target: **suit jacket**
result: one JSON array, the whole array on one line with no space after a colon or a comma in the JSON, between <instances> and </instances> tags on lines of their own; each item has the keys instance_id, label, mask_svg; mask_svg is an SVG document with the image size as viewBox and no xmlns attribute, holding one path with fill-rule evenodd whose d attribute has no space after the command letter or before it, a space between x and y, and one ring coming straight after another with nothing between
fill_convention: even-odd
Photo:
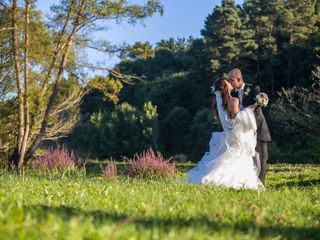
<instances>
[{"instance_id":1,"label":"suit jacket","mask_svg":"<svg viewBox=\"0 0 320 240\"><path fill-rule=\"evenodd\" d=\"M263 141L267 142L271 141L271 136L264 116L261 107L257 107L254 111L257 125L257 138ZM260 92L260 87L249 84L246 83L243 92L242 104L244 108L254 104L255 102L255 98ZM237 91L233 90L231 94L234 98L235 97L239 98L238 93Z\"/></svg>"}]
</instances>

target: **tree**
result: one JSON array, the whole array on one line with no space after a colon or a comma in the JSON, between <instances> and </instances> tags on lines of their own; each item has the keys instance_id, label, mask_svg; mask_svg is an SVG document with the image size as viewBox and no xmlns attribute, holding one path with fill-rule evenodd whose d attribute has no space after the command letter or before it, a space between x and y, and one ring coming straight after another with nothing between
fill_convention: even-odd
<instances>
[{"instance_id":1,"label":"tree","mask_svg":"<svg viewBox=\"0 0 320 240\"><path fill-rule=\"evenodd\" d=\"M13 69L11 66L13 61L12 56L10 49L11 43L11 29L12 31L11 23L10 19L11 15L9 11L3 7L0 6L0 31L1 35L0 42L0 94L0 101L6 98L9 93L14 89L13 73Z\"/></svg>"},{"instance_id":2,"label":"tree","mask_svg":"<svg viewBox=\"0 0 320 240\"><path fill-rule=\"evenodd\" d=\"M144 43L138 42L136 42L133 46L127 49L124 49L123 53L121 54L121 58L125 58L138 59L144 59L144 60L150 57L152 57L154 56L154 52L150 43L148 42Z\"/></svg>"},{"instance_id":3,"label":"tree","mask_svg":"<svg viewBox=\"0 0 320 240\"><path fill-rule=\"evenodd\" d=\"M24 120L24 125L22 141L20 147L19 153L18 168L21 169L23 165L26 152L27 144L29 136L30 128L30 115L29 92L29 54L30 48L29 41L29 37L30 15L30 10L32 2L31 1L33 0L25 0L25 21L24 44L24 94L23 98L24 114L25 119ZM18 51L17 46L15 46L15 51ZM16 67L16 71L18 72L18 70ZM20 113L19 116L21 116ZM16 27L15 25L14 28Z\"/></svg>"},{"instance_id":4,"label":"tree","mask_svg":"<svg viewBox=\"0 0 320 240\"><path fill-rule=\"evenodd\" d=\"M119 97L118 97L120 92L123 87L123 85L121 81L116 79L111 79L108 77L99 76L95 76L88 84L88 88L92 90L99 90L103 95L105 100L111 102L115 104L119 101Z\"/></svg>"},{"instance_id":5,"label":"tree","mask_svg":"<svg viewBox=\"0 0 320 240\"><path fill-rule=\"evenodd\" d=\"M48 138L48 131L50 128L60 134L65 133L70 131L70 122L65 118L67 115L61 113L68 109L78 104L83 94L79 92L80 88L77 88L78 95L74 91L62 102L58 102L57 99L61 91L61 85L66 71L73 73L71 68L76 66L75 61L71 61L75 58L74 46L84 46L88 41L85 34L90 34L92 29L97 29L97 21L101 22L115 19L119 22L126 19L130 24L134 24L138 21L150 16L157 12L162 13L162 7L159 1L155 0L150 0L144 5L130 4L127 0L119 1L113 1L105 0L101 1L87 0L62 0L61 3L52 7L52 15L49 23L53 52L47 52L49 61L43 63L36 67L30 68L29 55L31 46L29 40L35 33L30 31L31 27L31 15L34 10L33 5L31 0L25 0L24 23L22 28L18 27L18 8L17 1L14 0L12 6L12 53L14 57L15 69L15 76L19 106L19 126L17 146L17 154L13 155L12 159L16 166L20 169L22 168L26 153L28 158L30 158L43 140ZM29 91L31 81L29 71L31 70L43 76L41 83L39 85L39 98L43 107L38 120L41 122L40 127L29 131L30 126ZM20 37L20 28L24 34L24 41ZM20 56L23 56L24 61L22 66ZM54 138L59 137L52 134L49 138ZM22 78L24 78L24 84L22 87ZM32 131L34 136L29 136ZM24 50L20 49L21 44ZM120 73L116 76L123 76ZM74 62L73 66L69 63ZM117 74L114 70L112 73Z\"/></svg>"},{"instance_id":6,"label":"tree","mask_svg":"<svg viewBox=\"0 0 320 240\"><path fill-rule=\"evenodd\" d=\"M21 149L22 142L24 134L24 123L25 119L24 118L24 114L25 114L23 105L24 103L22 88L21 79L21 69L18 45L17 32L17 0L13 0L12 7L12 50L14 58L15 68L15 75L17 90L18 96L19 110L18 114L19 124L18 145L16 149L17 149L19 155L14 159L15 166L20 166L19 162Z\"/></svg>"},{"instance_id":7,"label":"tree","mask_svg":"<svg viewBox=\"0 0 320 240\"><path fill-rule=\"evenodd\" d=\"M272 96L275 96L275 84L274 67L279 61L277 58L278 49L276 36L277 32L277 25L279 14L282 10L284 6L283 2L278 0L266 1L249 0L244 3L244 14L249 18L246 26L254 31L253 39L257 45L257 49L253 52L252 57L256 65L255 71L254 75L255 75L257 81L261 84L270 85L271 89Z\"/></svg>"},{"instance_id":8,"label":"tree","mask_svg":"<svg viewBox=\"0 0 320 240\"><path fill-rule=\"evenodd\" d=\"M222 0L221 6L217 6L212 13L206 19L204 28L201 32L207 45L207 53L211 59L211 71L221 74L232 68L232 67L238 59L241 53L250 52L256 48L256 44L250 39L253 33L245 28L242 22L240 8L236 6L234 0Z\"/></svg>"},{"instance_id":9,"label":"tree","mask_svg":"<svg viewBox=\"0 0 320 240\"><path fill-rule=\"evenodd\" d=\"M292 87L294 83L292 74L294 67L294 59L300 55L298 49L305 46L303 45L309 37L313 32L318 31L317 25L315 25L319 17L316 13L316 7L317 1L311 0L301 2L296 0L290 0L286 2L285 7L281 13L279 17L281 22L281 27L279 30L285 39L283 46L287 52L287 58L286 85L287 88Z\"/></svg>"}]
</instances>

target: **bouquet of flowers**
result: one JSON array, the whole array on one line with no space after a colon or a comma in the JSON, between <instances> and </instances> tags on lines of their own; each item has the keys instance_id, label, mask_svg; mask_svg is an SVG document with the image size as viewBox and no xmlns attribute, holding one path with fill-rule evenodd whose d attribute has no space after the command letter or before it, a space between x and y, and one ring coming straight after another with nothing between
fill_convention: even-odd
<instances>
[{"instance_id":1,"label":"bouquet of flowers","mask_svg":"<svg viewBox=\"0 0 320 240\"><path fill-rule=\"evenodd\" d=\"M258 104L259 106L266 107L268 105L269 99L268 95L265 93L262 92L258 94L258 96L257 94L255 98L256 104Z\"/></svg>"}]
</instances>

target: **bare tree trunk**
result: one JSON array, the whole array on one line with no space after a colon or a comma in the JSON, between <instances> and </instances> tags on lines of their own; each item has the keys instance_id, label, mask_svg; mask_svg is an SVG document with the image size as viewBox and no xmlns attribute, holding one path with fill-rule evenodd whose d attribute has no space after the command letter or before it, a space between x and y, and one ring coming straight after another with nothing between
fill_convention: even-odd
<instances>
[{"instance_id":1,"label":"bare tree trunk","mask_svg":"<svg viewBox=\"0 0 320 240\"><path fill-rule=\"evenodd\" d=\"M25 0L25 45L24 66L24 88L25 86L24 92L25 90L24 96L24 100L25 122L25 126L23 140L21 146L20 153L19 151L19 156L18 169L22 169L24 161L26 150L29 135L30 127L30 122L29 101L29 66L28 68L29 60L29 23L30 19L29 18L31 2L33 0Z\"/></svg>"},{"instance_id":2,"label":"bare tree trunk","mask_svg":"<svg viewBox=\"0 0 320 240\"><path fill-rule=\"evenodd\" d=\"M23 142L24 130L24 114L23 99L21 81L21 70L19 54L18 46L17 25L17 0L13 0L12 7L12 49L14 57L16 83L17 87L18 94L19 114L19 122L18 141L17 146L13 155L11 158L14 165L18 166L19 153L21 148L22 140Z\"/></svg>"},{"instance_id":3,"label":"bare tree trunk","mask_svg":"<svg viewBox=\"0 0 320 240\"><path fill-rule=\"evenodd\" d=\"M53 58L48 71L44 82L43 82L41 94L40 100L45 95L48 85L49 81L51 78L55 68L56 62L60 55L60 53L63 48L63 37L65 33L70 21L71 15L74 5L74 0L71 0L65 22L63 27L59 34L58 39L58 40L54 53Z\"/></svg>"},{"instance_id":4,"label":"bare tree trunk","mask_svg":"<svg viewBox=\"0 0 320 240\"><path fill-rule=\"evenodd\" d=\"M65 68L71 48L72 48L74 36L78 29L80 22L81 16L84 10L86 0L82 0L81 5L76 17L73 27L72 31L69 36L67 41L66 48L61 60L58 71L53 91L50 97L41 126L40 132L39 133L30 147L29 151L28 152L27 157L31 157L35 151L39 146L42 140L45 135L50 114L54 105L56 98L58 92L60 87L60 82L63 76L63 72Z\"/></svg>"}]
</instances>

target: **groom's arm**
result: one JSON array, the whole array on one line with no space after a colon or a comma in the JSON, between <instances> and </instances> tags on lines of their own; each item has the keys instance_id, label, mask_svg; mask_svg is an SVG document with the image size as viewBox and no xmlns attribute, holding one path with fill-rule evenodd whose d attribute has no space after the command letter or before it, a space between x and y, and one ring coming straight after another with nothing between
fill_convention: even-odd
<instances>
[{"instance_id":1,"label":"groom's arm","mask_svg":"<svg viewBox=\"0 0 320 240\"><path fill-rule=\"evenodd\" d=\"M260 94L261 91L260 86L254 86L253 97L254 98L259 94Z\"/></svg>"}]
</instances>

